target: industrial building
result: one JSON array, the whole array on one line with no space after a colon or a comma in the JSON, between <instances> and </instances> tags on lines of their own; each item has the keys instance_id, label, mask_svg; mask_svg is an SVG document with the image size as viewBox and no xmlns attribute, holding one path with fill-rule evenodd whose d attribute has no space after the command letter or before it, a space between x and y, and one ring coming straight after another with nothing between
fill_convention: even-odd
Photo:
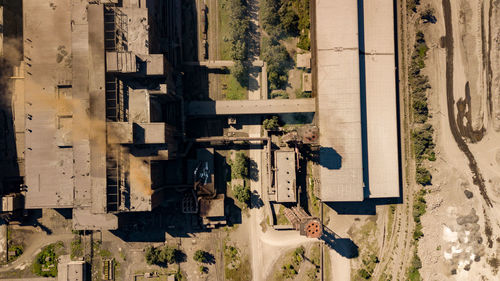
<instances>
[{"instance_id":1,"label":"industrial building","mask_svg":"<svg viewBox=\"0 0 500 281\"><path fill-rule=\"evenodd\" d=\"M164 170L168 162L176 159L178 145L176 138L179 126L181 99L177 94L169 56L175 62L175 44L153 44L158 41L175 40L177 31L167 25L168 19L149 18L167 14L165 8L175 8L170 1L156 1L153 7L146 5L146 1L99 1L95 4L88 1L55 1L50 5L43 1L23 0L24 24L24 78L21 86L16 87L17 96L23 96L24 104L16 107L16 116L21 116L25 127L24 134L18 137L24 140L25 182L25 209L52 208L73 208L73 229L118 229L118 218L114 215L121 212L150 211L161 202L165 185ZM155 39L150 39L150 32L155 32ZM156 21L165 25L154 25ZM155 14L149 12L157 9Z\"/></svg>"},{"instance_id":2,"label":"industrial building","mask_svg":"<svg viewBox=\"0 0 500 281\"><path fill-rule=\"evenodd\" d=\"M317 92L318 114L320 134L319 141L321 147L320 152L320 186L319 197L324 201L363 201L363 188L362 144L361 127L360 80L358 30L358 12L357 1L333 0L331 1L317 1L316 14L316 32Z\"/></svg>"},{"instance_id":3,"label":"industrial building","mask_svg":"<svg viewBox=\"0 0 500 281\"><path fill-rule=\"evenodd\" d=\"M393 1L388 0L380 1L364 1L364 48L360 50L364 53L366 104L366 114L369 191L369 198L378 198L399 197L399 185L398 138L397 122L398 118L397 111L396 78L394 26Z\"/></svg>"},{"instance_id":4,"label":"industrial building","mask_svg":"<svg viewBox=\"0 0 500 281\"><path fill-rule=\"evenodd\" d=\"M326 202L349 201L362 201L366 198L378 198L399 197L399 165L396 82L396 63L395 58L393 1L355 1L333 0L331 1L316 1L316 73L318 113L320 133L320 184L319 197ZM362 138L364 129L367 137ZM364 112L366 118L362 118Z\"/></svg>"}]
</instances>

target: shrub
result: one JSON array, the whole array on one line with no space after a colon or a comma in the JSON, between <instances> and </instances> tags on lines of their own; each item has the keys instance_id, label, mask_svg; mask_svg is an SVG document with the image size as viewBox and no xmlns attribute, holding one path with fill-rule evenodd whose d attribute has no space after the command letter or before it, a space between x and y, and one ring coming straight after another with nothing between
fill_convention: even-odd
<instances>
[{"instance_id":1,"label":"shrub","mask_svg":"<svg viewBox=\"0 0 500 281\"><path fill-rule=\"evenodd\" d=\"M300 35L299 40L297 44L297 47L304 50L310 50L310 43L309 32L302 32Z\"/></svg>"},{"instance_id":2,"label":"shrub","mask_svg":"<svg viewBox=\"0 0 500 281\"><path fill-rule=\"evenodd\" d=\"M279 120L278 116L273 116L272 118L266 119L263 122L263 126L265 130L274 130L278 128L279 128Z\"/></svg>"},{"instance_id":3,"label":"shrub","mask_svg":"<svg viewBox=\"0 0 500 281\"><path fill-rule=\"evenodd\" d=\"M234 190L235 197L239 202L247 204L249 203L251 197L251 193L249 187L247 186L237 185L233 187L233 192Z\"/></svg>"},{"instance_id":4,"label":"shrub","mask_svg":"<svg viewBox=\"0 0 500 281\"><path fill-rule=\"evenodd\" d=\"M289 97L288 93L284 90L273 90L270 94L270 98L273 99L288 99Z\"/></svg>"},{"instance_id":5,"label":"shrub","mask_svg":"<svg viewBox=\"0 0 500 281\"><path fill-rule=\"evenodd\" d=\"M371 277L371 275L368 271L364 269L360 269L359 271L358 269L358 275L362 278L366 279L370 279Z\"/></svg>"},{"instance_id":6,"label":"shrub","mask_svg":"<svg viewBox=\"0 0 500 281\"><path fill-rule=\"evenodd\" d=\"M311 98L312 94L311 92L306 92L298 90L297 92L296 90L296 98Z\"/></svg>"},{"instance_id":7,"label":"shrub","mask_svg":"<svg viewBox=\"0 0 500 281\"><path fill-rule=\"evenodd\" d=\"M201 263L206 263L207 261L207 255L208 253L202 250L197 250L194 255L193 257L193 261L194 260Z\"/></svg>"},{"instance_id":8,"label":"shrub","mask_svg":"<svg viewBox=\"0 0 500 281\"><path fill-rule=\"evenodd\" d=\"M416 196L415 201L413 205L413 213L412 211L414 221L418 224L419 222L420 224L420 218L426 211L426 202L423 196L425 191L421 190Z\"/></svg>"},{"instance_id":9,"label":"shrub","mask_svg":"<svg viewBox=\"0 0 500 281\"><path fill-rule=\"evenodd\" d=\"M406 278L410 281L420 281L422 280L419 270L421 267L421 261L416 250L415 250L411 263L411 264L408 270L408 278Z\"/></svg>"},{"instance_id":10,"label":"shrub","mask_svg":"<svg viewBox=\"0 0 500 281\"><path fill-rule=\"evenodd\" d=\"M408 11L413 11L415 14L417 11L417 6L420 5L420 0L408 0L407 3L407 7Z\"/></svg>"},{"instance_id":11,"label":"shrub","mask_svg":"<svg viewBox=\"0 0 500 281\"><path fill-rule=\"evenodd\" d=\"M83 255L83 251L82 247L81 240L80 236L76 236L74 240L71 243L71 249L70 258L72 258L79 257Z\"/></svg>"},{"instance_id":12,"label":"shrub","mask_svg":"<svg viewBox=\"0 0 500 281\"><path fill-rule=\"evenodd\" d=\"M427 155L429 155L434 147L433 138L433 127L429 124L425 124L425 125L417 128L413 130L412 135L414 153L417 160L421 160Z\"/></svg>"},{"instance_id":13,"label":"shrub","mask_svg":"<svg viewBox=\"0 0 500 281\"><path fill-rule=\"evenodd\" d=\"M297 266L298 265L303 261L304 257L305 250L303 246L299 246L301 247L296 248L294 252L294 262Z\"/></svg>"},{"instance_id":14,"label":"shrub","mask_svg":"<svg viewBox=\"0 0 500 281\"><path fill-rule=\"evenodd\" d=\"M422 167L417 167L416 170L416 182L419 184L424 186L432 184L431 183L432 177L430 173L426 168Z\"/></svg>"},{"instance_id":15,"label":"shrub","mask_svg":"<svg viewBox=\"0 0 500 281\"><path fill-rule=\"evenodd\" d=\"M434 14L436 14L435 13L434 9L429 7L421 13L421 18L424 24L426 23L430 23L434 24L438 21L437 20Z\"/></svg>"},{"instance_id":16,"label":"shrub","mask_svg":"<svg viewBox=\"0 0 500 281\"><path fill-rule=\"evenodd\" d=\"M296 270L291 264L287 264L282 266L283 276L286 278L294 278L295 274L296 276L298 272Z\"/></svg>"},{"instance_id":17,"label":"shrub","mask_svg":"<svg viewBox=\"0 0 500 281\"><path fill-rule=\"evenodd\" d=\"M21 254L22 256L23 250L23 246L19 245L15 245L11 246L8 250L9 252L13 252L14 254L13 259L14 259L20 256Z\"/></svg>"},{"instance_id":18,"label":"shrub","mask_svg":"<svg viewBox=\"0 0 500 281\"><path fill-rule=\"evenodd\" d=\"M203 274L208 272L208 268L203 265L200 265L199 268L200 273Z\"/></svg>"}]
</instances>

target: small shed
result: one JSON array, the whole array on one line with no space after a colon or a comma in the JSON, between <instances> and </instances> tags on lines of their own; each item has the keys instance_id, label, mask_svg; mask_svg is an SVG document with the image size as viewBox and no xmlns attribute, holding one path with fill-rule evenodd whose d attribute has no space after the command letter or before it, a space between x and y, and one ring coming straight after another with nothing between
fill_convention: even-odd
<instances>
[{"instance_id":1,"label":"small shed","mask_svg":"<svg viewBox=\"0 0 500 281\"><path fill-rule=\"evenodd\" d=\"M308 53L297 54L297 68L308 69L312 68L311 67L311 54L310 52L306 52Z\"/></svg>"}]
</instances>

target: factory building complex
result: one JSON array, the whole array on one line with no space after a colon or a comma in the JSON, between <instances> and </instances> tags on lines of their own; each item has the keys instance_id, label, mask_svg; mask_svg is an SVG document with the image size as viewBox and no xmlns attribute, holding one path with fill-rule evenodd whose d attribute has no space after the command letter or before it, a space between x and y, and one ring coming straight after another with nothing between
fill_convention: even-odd
<instances>
[{"instance_id":1,"label":"factory building complex","mask_svg":"<svg viewBox=\"0 0 500 281\"><path fill-rule=\"evenodd\" d=\"M25 209L71 209L74 230L114 230L120 227L119 214L152 211L166 201L178 196L182 213L199 215L201 224L207 228L225 225L227 215L226 194L216 187L221 185L215 148L230 142L245 142L259 148L259 184L263 183L266 202L294 205L299 201L297 179L302 157L298 149L306 145L318 150L316 194L322 202L358 202L373 198L395 198L400 196L400 174L397 82L393 0L355 1L342 0L316 1L312 19L312 53L300 56L301 64L310 69L304 76L313 94L311 98L295 99L267 99L267 81L261 88L265 88L265 98L242 100L185 100L182 67L226 68L232 62L218 61L182 62L182 36L180 20L172 15L179 14L180 1L111 0L91 1L70 0L57 2L57 6L36 0L23 0L23 60L12 77L15 94L14 113L18 159L20 163ZM199 120L223 118L227 127L247 126L237 123L249 116L259 116L259 127L266 116L305 113L314 115L313 124L273 138L273 132L261 132L260 126L254 135L239 136L187 135L186 122L205 124ZM320 237L320 221L310 216L298 206L287 210L287 214L295 229L312 237ZM259 60L252 66L263 70L266 66Z\"/></svg>"}]
</instances>

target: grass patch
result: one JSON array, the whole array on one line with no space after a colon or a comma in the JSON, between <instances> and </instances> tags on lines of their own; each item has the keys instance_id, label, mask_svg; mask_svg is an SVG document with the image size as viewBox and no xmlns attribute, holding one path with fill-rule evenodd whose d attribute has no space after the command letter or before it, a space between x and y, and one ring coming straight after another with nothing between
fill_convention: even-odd
<instances>
[{"instance_id":1,"label":"grass patch","mask_svg":"<svg viewBox=\"0 0 500 281\"><path fill-rule=\"evenodd\" d=\"M312 216L319 217L320 217L320 203L321 205L319 198L315 196L314 190L315 186L314 184L314 180L312 176L312 165L309 161L307 165L308 177L308 185L307 189L308 201L308 208L309 212Z\"/></svg>"},{"instance_id":2,"label":"grass patch","mask_svg":"<svg viewBox=\"0 0 500 281\"><path fill-rule=\"evenodd\" d=\"M289 225L290 223L284 214L285 207L282 205L280 205L279 210L277 216L277 225Z\"/></svg>"},{"instance_id":3,"label":"grass patch","mask_svg":"<svg viewBox=\"0 0 500 281\"><path fill-rule=\"evenodd\" d=\"M51 244L43 248L41 252L36 256L33 265L33 273L39 276L46 277L57 277L57 268L58 258L61 253L62 255L62 250L64 246L62 241L55 243Z\"/></svg>"},{"instance_id":4,"label":"grass patch","mask_svg":"<svg viewBox=\"0 0 500 281\"><path fill-rule=\"evenodd\" d=\"M235 246L229 245L225 242L224 245L224 255L225 277L227 280L242 281L250 281L252 277L250 263L247 256L242 257L241 251Z\"/></svg>"},{"instance_id":5,"label":"grass patch","mask_svg":"<svg viewBox=\"0 0 500 281\"><path fill-rule=\"evenodd\" d=\"M281 259L282 262L278 270L274 272L273 280L277 281L281 281L295 278L299 271L302 263L304 260L304 256L305 250L303 246L301 246L289 252Z\"/></svg>"},{"instance_id":6,"label":"grass patch","mask_svg":"<svg viewBox=\"0 0 500 281\"><path fill-rule=\"evenodd\" d=\"M389 240L392 234L392 228L394 223L394 219L396 207L395 205L390 205L389 207L388 214L387 231L387 240Z\"/></svg>"},{"instance_id":7,"label":"grass patch","mask_svg":"<svg viewBox=\"0 0 500 281\"><path fill-rule=\"evenodd\" d=\"M219 20L219 50L220 51L219 55L222 60L231 60L231 54L230 56L231 49L231 45L229 41L230 35L230 26L231 22L229 9L227 8L226 1L218 1L219 8L218 12Z\"/></svg>"},{"instance_id":8,"label":"grass patch","mask_svg":"<svg viewBox=\"0 0 500 281\"><path fill-rule=\"evenodd\" d=\"M20 256L21 256L24 250L23 246L21 245L13 245L9 247L8 250L9 253L14 253L13 255L9 255L8 260L8 262L11 262L15 260Z\"/></svg>"},{"instance_id":9,"label":"grass patch","mask_svg":"<svg viewBox=\"0 0 500 281\"><path fill-rule=\"evenodd\" d=\"M226 85L223 87L222 92L225 97L225 99L230 100L243 100L247 99L247 87L240 84L234 75L230 74L226 74L228 75L222 75L221 77L221 81L222 85Z\"/></svg>"}]
</instances>

